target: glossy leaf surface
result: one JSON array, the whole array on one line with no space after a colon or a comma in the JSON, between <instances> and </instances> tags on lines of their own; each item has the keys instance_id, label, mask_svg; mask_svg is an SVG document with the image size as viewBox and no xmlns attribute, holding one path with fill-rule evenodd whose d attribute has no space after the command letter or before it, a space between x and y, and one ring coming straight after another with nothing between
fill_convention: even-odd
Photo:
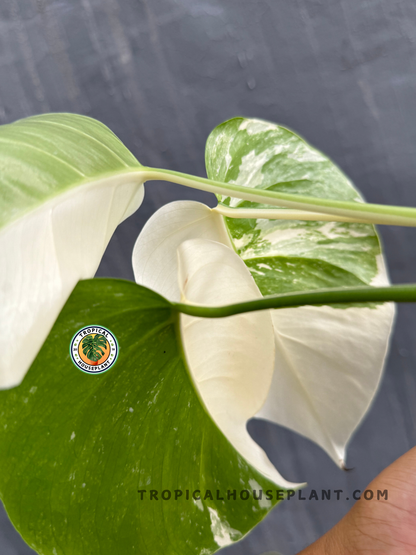
<instances>
[{"instance_id":1,"label":"glossy leaf surface","mask_svg":"<svg viewBox=\"0 0 416 555\"><path fill-rule=\"evenodd\" d=\"M0 277L0 348L2 355L0 366L0 388L15 386L21 381L52 326L63 305L78 280L93 277L97 269L103 253L117 225L136 210L142 201L144 193L143 183L137 176L133 178L128 172L141 166L128 150L106 126L90 118L73 114L47 114L29 118L7 125L0 126L0 250L2 262Z\"/></svg>"},{"instance_id":2,"label":"glossy leaf surface","mask_svg":"<svg viewBox=\"0 0 416 555\"><path fill-rule=\"evenodd\" d=\"M256 470L233 447L216 425L201 400L184 358L177 319L168 302L157 294L130 282L120 280L97 279L79 282L20 387L0 393L1 418L0 435L0 494L12 521L29 545L43 555L67 555L71 553L92 553L99 555L119 553L140 554L210 553L240 538L262 519L276 502L277 485ZM70 360L68 346L74 332L93 321L107 327L117 338L120 350L116 365L104 374L90 375L79 371ZM227 490L236 490L237 500L227 500ZM241 490L248 490L249 500L239 499ZM150 490L158 490L158 500L150 500ZM258 493L263 490L262 499L253 500L253 489ZM172 492L169 500L162 500L162 491ZM195 490L201 490L201 499L191 499ZM273 490L273 500L267 500L264 493Z\"/></svg>"},{"instance_id":3,"label":"glossy leaf surface","mask_svg":"<svg viewBox=\"0 0 416 555\"><path fill-rule=\"evenodd\" d=\"M371 403L380 379L394 315L394 307L390 304L370 306L330 307L305 307L273 312L276 341L276 362L273 383L268 399L258 415L288 427L319 443L338 464L344 465L346 444ZM354 223L224 218L233 247L245 262L263 295L343 286L388 284L380 243L372 225ZM352 184L332 161L291 131L272 123L254 119L234 118L218 126L208 138L206 150L207 173L210 178L251 187L343 200L362 202L362 198ZM262 205L221 197L219 201L228 206L262 209Z\"/></svg>"}]
</instances>

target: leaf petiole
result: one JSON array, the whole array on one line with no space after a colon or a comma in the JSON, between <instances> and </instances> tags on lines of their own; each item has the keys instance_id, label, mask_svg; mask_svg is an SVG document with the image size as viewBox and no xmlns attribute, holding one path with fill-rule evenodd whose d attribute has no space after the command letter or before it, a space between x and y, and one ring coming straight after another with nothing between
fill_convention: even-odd
<instances>
[{"instance_id":1,"label":"leaf petiole","mask_svg":"<svg viewBox=\"0 0 416 555\"><path fill-rule=\"evenodd\" d=\"M260 209L232 208L219 204L212 210L215 212L225 217L236 219L258 219L281 220L321 221L356 223L368 223L366 219L361 218L351 218L315 212L287 209Z\"/></svg>"},{"instance_id":2,"label":"leaf petiole","mask_svg":"<svg viewBox=\"0 0 416 555\"><path fill-rule=\"evenodd\" d=\"M366 286L334 288L267 296L262 298L235 304L216 307L189 304L185 303L170 303L177 311L191 316L209 318L220 318L260 310L296 307L308 305L325 305L345 303L388 302L416 302L416 284L405 284L381 287Z\"/></svg>"},{"instance_id":3,"label":"leaf petiole","mask_svg":"<svg viewBox=\"0 0 416 555\"><path fill-rule=\"evenodd\" d=\"M139 171L144 181L153 180L168 181L185 186L210 192L234 197L249 201L314 213L318 213L321 220L321 214L333 216L332 221L348 221L364 223L416 227L416 208L394 206L347 201L342 201L276 192L266 189L254 189L236 184L224 183L197 176L193 176L171 170L143 167ZM256 210L251 217L260 217L255 215ZM308 219L298 217L295 219ZM244 218L248 216L240 215Z\"/></svg>"}]
</instances>

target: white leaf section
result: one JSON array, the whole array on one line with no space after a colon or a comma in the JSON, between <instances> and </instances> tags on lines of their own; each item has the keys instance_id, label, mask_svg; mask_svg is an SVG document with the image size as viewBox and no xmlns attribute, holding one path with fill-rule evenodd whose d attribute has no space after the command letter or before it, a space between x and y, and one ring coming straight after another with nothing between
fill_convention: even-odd
<instances>
[{"instance_id":1,"label":"white leaf section","mask_svg":"<svg viewBox=\"0 0 416 555\"><path fill-rule=\"evenodd\" d=\"M131 183L131 177L126 176L105 179L81 186L47 201L40 207L2 229L0 233L0 251L2 255L2 268L0 274L0 305L2 309L2 317L0 323L0 389L19 385L42 345L59 313L78 280L93 277L97 269L105 249L117 225L136 210L141 204L144 194L143 184L139 182Z\"/></svg>"},{"instance_id":2,"label":"white leaf section","mask_svg":"<svg viewBox=\"0 0 416 555\"><path fill-rule=\"evenodd\" d=\"M247 462L281 487L297 487L282 478L262 450L251 438L246 429L246 423L260 408L266 399L272 380L274 361L274 343L273 330L269 311L265 311L216 320L188 317L181 314L181 330L184 348L192 379L204 405L219 428ZM207 305L218 305L262 297L245 264L232 249L217 240L229 241L221 218L204 205L193 202L175 202L160 209L146 224L135 245L133 256L133 265L136 281L176 301L187 299L191 302ZM213 237L216 241L204 239L184 240L188 237Z\"/></svg>"},{"instance_id":3,"label":"white leaf section","mask_svg":"<svg viewBox=\"0 0 416 555\"><path fill-rule=\"evenodd\" d=\"M388 344L388 339L394 318L394 304L386 303L373 308L357 307L342 309L332 308L328 306L318 307L309 306L271 311L276 341L276 353L275 368L272 385L266 402L256 416L287 427L314 441L324 449L337 465L344 467L346 445L368 409L376 393L381 377Z\"/></svg>"},{"instance_id":4,"label":"white leaf section","mask_svg":"<svg viewBox=\"0 0 416 555\"><path fill-rule=\"evenodd\" d=\"M314 307L309 306L271 311L276 341L276 355L274 377L267 401L256 416L279 424L299 433L320 445L341 469L345 467L346 447L354 432L367 412L377 392L382 375L395 315L395 303L376 304L371 308L365 307L333 308L329 306ZM378 273L372 281L373 285L384 286L390 283L382 255L377 256Z\"/></svg>"},{"instance_id":5,"label":"white leaf section","mask_svg":"<svg viewBox=\"0 0 416 555\"><path fill-rule=\"evenodd\" d=\"M257 386L264 386L268 379L262 377L261 384L251 383L248 389L240 388L240 381L226 378L246 358L257 362L247 374L259 377L262 367L261 358L265 352L256 330L247 323L247 334L238 333L227 327L232 321L245 316L213 320L182 316L185 348L195 383L212 415L225 411L220 427L228 437L233 435L226 426L235 426L228 412L231 398L236 405L233 414L238 414L239 422L254 416L277 423L305 436L320 445L339 466L344 467L346 445L374 399L381 378L395 311L392 303L369 307L334 308L326 306L271 310L275 341L275 358L273 378L265 404L260 403L261 393L254 395ZM179 269L182 292L190 302L218 306L253 298L248 291L238 290L236 276L248 271L242 260L229 248L230 241L223 222L213 210L194 202L179 202L164 206L147 223L135 246L133 260L136 281L176 301L180 301L180 290L176 282ZM217 253L218 261L211 260L203 243L188 241L197 238L211 239L227 246ZM380 255L375 285L389 284L383 260ZM210 369L225 380L218 384L209 374ZM179 247L181 261L180 269L175 256ZM217 351L224 362L224 366L219 366ZM262 353L250 358L259 346ZM257 402L259 409L252 413Z\"/></svg>"},{"instance_id":6,"label":"white leaf section","mask_svg":"<svg viewBox=\"0 0 416 555\"><path fill-rule=\"evenodd\" d=\"M232 248L222 216L218 214L205 205L194 201L177 201L164 206L151 217L143 228L134 246L132 262L136 282L152 289L172 301L180 301L180 293L177 278L177 249L180 244L190 238L200 238L220 242Z\"/></svg>"},{"instance_id":7,"label":"white leaf section","mask_svg":"<svg viewBox=\"0 0 416 555\"><path fill-rule=\"evenodd\" d=\"M211 417L233 446L252 466L280 486L289 488L295 486L282 478L271 463L264 452L250 437L246 428L247 420L254 416L266 399L272 381L274 362L274 337L270 311L259 311L216 320L181 315L181 331L184 349L194 384ZM183 302L215 306L261 298L261 294L243 261L228 247L219 243L202 239L195 239L183 242L178 248L179 282Z\"/></svg>"}]
</instances>

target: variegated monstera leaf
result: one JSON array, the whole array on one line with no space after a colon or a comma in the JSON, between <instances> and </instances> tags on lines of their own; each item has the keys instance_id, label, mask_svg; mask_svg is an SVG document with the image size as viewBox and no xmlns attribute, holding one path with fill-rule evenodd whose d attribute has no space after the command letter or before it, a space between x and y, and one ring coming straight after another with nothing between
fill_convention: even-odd
<instances>
[{"instance_id":1,"label":"variegated monstera leaf","mask_svg":"<svg viewBox=\"0 0 416 555\"><path fill-rule=\"evenodd\" d=\"M64 304L77 282L94 276L106 247L118 224L133 213L140 205L144 196L143 179L138 171L142 166L123 144L105 125L88 117L72 114L47 114L28 118L0 127L0 249L2 270L0 276L0 389L14 386L20 383L34 359Z\"/></svg>"},{"instance_id":2,"label":"variegated monstera leaf","mask_svg":"<svg viewBox=\"0 0 416 555\"><path fill-rule=\"evenodd\" d=\"M202 252L218 251L219 264L231 264L240 257L250 272L254 283L262 295L344 286L389 284L379 239L373 225L343 222L225 218L221 215L222 207L265 209L269 207L228 197L219 197L219 208L211 210L201 203L182 201L163 206L146 224L135 245L133 259L136 282L151 288L172 300L184 299L203 304L208 302L209 277L198 294L179 287L185 273L204 273L205 257ZM378 304L298 307L271 311L275 341L275 358L273 380L266 400L255 416L286 426L318 443L339 466L344 466L346 445L371 404L380 381L394 315L394 306L390 303ZM276 124L254 119L235 118L220 125L211 134L207 142L206 161L208 177L219 181L257 188L342 200L362 202L362 197L342 172L325 156L292 132ZM181 315L184 343L192 345L192 329L204 324L207 337L219 324L214 321L202 323L198 319ZM198 355L189 347L189 363L198 367ZM209 301L219 303L215 295Z\"/></svg>"},{"instance_id":3,"label":"variegated monstera leaf","mask_svg":"<svg viewBox=\"0 0 416 555\"><path fill-rule=\"evenodd\" d=\"M388 283L378 238L372 225L326 221L268 220L261 212L251 219L232 218L238 208L267 209L263 206L222 197L216 210L194 202L178 202L165 206L148 221L137 241L132 259L138 284L122 280L91 279L114 228L141 204L145 179L178 177L177 173L142 167L109 130L89 117L57 114L36 117L0 127L1 205L0 250L5 268L0 277L0 353L0 389L21 383L18 387L0 392L0 496L14 525L32 548L47 555L126 553L140 555L191 553L209 554L245 536L281 498L278 491L299 486L285 480L246 430L247 419L257 416L282 424L318 442L340 466L344 465L346 444L369 407L379 383L394 313L392 304L313 306L238 314L230 318L206 319L181 315L172 301L183 300L200 305L222 305L256 299L268 294L336 286ZM288 130L263 121L238 118L221 124L207 139L207 171L211 179L253 190L266 189L361 202L358 192L332 162ZM77 330L95 324L111 330L119 344L118 362L107 372L95 376L81 372L71 361L68 346ZM182 176L177 181L195 186L201 182ZM157 501L149 492L159 492Z\"/></svg>"}]
</instances>

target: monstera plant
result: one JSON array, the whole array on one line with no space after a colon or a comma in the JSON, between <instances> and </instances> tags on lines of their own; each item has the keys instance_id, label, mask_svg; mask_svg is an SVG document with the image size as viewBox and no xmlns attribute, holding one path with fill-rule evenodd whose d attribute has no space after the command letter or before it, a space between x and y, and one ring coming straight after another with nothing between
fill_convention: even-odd
<instances>
[{"instance_id":1,"label":"monstera plant","mask_svg":"<svg viewBox=\"0 0 416 555\"><path fill-rule=\"evenodd\" d=\"M379 385L394 317L394 301L416 301L415 286L390 286L375 223L416 226L416 209L366 204L354 186L330 160L291 131L266 121L236 118L219 125L209 136L205 150L208 179L142 166L109 129L93 119L73 114L46 114L0 126L0 296L0 496L15 527L34 550L43 555L186 554L208 555L246 535L286 494L300 486L286 481L247 432L246 423L252 416L276 422L315 441L343 469L348 441L368 410ZM144 183L153 179L169 181L215 193L219 203L213 210L198 202L182 201L165 205L146 223L135 244L132 261L136 283L114 279L92 279L116 226L138 209L144 198ZM92 375L76 369L68 349L76 331L95 325L111 331L120 346L118 360L108 372ZM107 341L84 338L85 355L94 362L100 358Z\"/></svg>"},{"instance_id":2,"label":"monstera plant","mask_svg":"<svg viewBox=\"0 0 416 555\"><path fill-rule=\"evenodd\" d=\"M82 344L82 349L85 356L96 365L98 361L104 354L107 346L107 342L104 336L100 334L93 335L95 336L90 335L83 339Z\"/></svg>"}]
</instances>

